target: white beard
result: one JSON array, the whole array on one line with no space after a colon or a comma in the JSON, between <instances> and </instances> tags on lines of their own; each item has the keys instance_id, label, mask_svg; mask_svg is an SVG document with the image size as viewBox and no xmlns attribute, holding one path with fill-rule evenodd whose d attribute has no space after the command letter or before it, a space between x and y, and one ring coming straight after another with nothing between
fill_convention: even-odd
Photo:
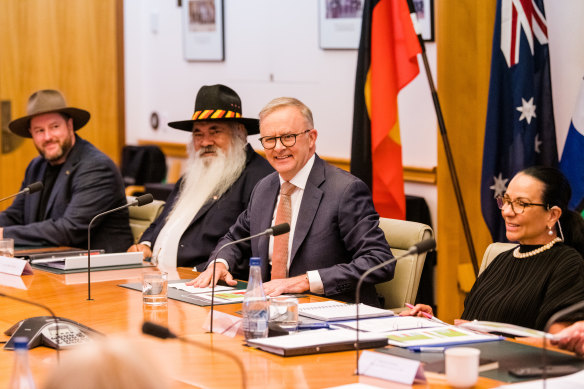
<instances>
[{"instance_id":1,"label":"white beard","mask_svg":"<svg viewBox=\"0 0 584 389\"><path fill-rule=\"evenodd\" d=\"M212 198L217 200L229 189L242 173L246 164L246 144L244 140L234 135L229 149L227 153L216 147L212 147L206 150L201 148L197 153L189 147L189 158L187 170L183 178L177 200L167 218L165 224L156 241L153 250L153 255L157 257L159 266L173 268L177 266L176 259L179 240L203 205ZM210 149L215 151L216 155L203 157L202 153Z\"/></svg>"},{"instance_id":2,"label":"white beard","mask_svg":"<svg viewBox=\"0 0 584 389\"><path fill-rule=\"evenodd\" d=\"M210 157L202 157L203 148L197 152L193 150L189 150L190 155L187 170L183 178L178 199L175 203L173 209L169 215L167 221L171 221L174 213L179 209L179 213L185 211L190 213L192 210L196 210L193 217L208 200L212 197L219 198L228 190L241 174L245 167L246 159L245 144L239 138L235 137L227 154L217 147L213 148L218 155Z\"/></svg>"}]
</instances>

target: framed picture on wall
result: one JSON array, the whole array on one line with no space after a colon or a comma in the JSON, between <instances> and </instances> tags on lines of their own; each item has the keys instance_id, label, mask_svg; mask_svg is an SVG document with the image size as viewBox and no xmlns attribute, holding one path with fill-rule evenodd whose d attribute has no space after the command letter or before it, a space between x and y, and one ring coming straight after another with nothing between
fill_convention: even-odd
<instances>
[{"instance_id":1,"label":"framed picture on wall","mask_svg":"<svg viewBox=\"0 0 584 389\"><path fill-rule=\"evenodd\" d=\"M320 47L324 49L358 49L360 38L363 7L364 0L319 0L319 25Z\"/></svg>"},{"instance_id":2,"label":"framed picture on wall","mask_svg":"<svg viewBox=\"0 0 584 389\"><path fill-rule=\"evenodd\" d=\"M184 56L187 61L223 61L225 57L224 48L224 29L223 6L223 0L187 0L183 2L183 38Z\"/></svg>"},{"instance_id":3,"label":"framed picture on wall","mask_svg":"<svg viewBox=\"0 0 584 389\"><path fill-rule=\"evenodd\" d=\"M425 41L434 41L434 11L433 4L434 0L413 0L413 2L420 28L422 37Z\"/></svg>"}]
</instances>

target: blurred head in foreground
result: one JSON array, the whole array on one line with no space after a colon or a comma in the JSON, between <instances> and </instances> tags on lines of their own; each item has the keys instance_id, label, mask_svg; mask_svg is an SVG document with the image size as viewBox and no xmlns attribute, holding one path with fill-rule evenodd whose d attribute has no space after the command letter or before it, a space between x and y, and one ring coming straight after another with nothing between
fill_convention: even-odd
<instances>
[{"instance_id":1,"label":"blurred head in foreground","mask_svg":"<svg viewBox=\"0 0 584 389\"><path fill-rule=\"evenodd\" d=\"M49 376L43 387L45 389L107 389L166 389L170 387L169 380L160 370L149 352L143 345L117 337L109 337L86 344L63 354L61 362Z\"/></svg>"}]
</instances>

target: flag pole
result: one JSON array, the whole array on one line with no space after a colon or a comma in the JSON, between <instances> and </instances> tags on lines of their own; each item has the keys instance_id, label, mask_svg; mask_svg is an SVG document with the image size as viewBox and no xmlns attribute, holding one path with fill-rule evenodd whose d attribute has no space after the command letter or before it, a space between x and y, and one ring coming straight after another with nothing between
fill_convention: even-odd
<instances>
[{"instance_id":1,"label":"flag pole","mask_svg":"<svg viewBox=\"0 0 584 389\"><path fill-rule=\"evenodd\" d=\"M465 207L456 170L443 116L438 96L430 69L427 57L424 43L418 24L415 9L412 0L407 0L410 13L421 48L421 53L437 117L438 124L445 152L451 178L463 227L467 245L469 252L475 275L478 276L479 268L469 223Z\"/></svg>"}]
</instances>

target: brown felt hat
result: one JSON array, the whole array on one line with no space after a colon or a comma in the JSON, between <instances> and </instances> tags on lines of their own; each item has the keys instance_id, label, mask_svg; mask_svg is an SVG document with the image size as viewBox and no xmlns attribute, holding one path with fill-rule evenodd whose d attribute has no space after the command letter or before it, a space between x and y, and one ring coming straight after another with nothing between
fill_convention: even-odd
<instances>
[{"instance_id":1,"label":"brown felt hat","mask_svg":"<svg viewBox=\"0 0 584 389\"><path fill-rule=\"evenodd\" d=\"M23 117L13 120L8 124L10 131L19 136L30 138L32 137L29 131L30 124L30 120L35 116L48 113L64 113L73 119L73 126L75 131L83 127L90 120L90 112L81 109L67 106L64 96L58 90L40 90L32 94L29 98L27 108L27 115Z\"/></svg>"},{"instance_id":2,"label":"brown felt hat","mask_svg":"<svg viewBox=\"0 0 584 389\"><path fill-rule=\"evenodd\" d=\"M191 132L193 127L193 123L200 121L233 121L241 123L245 126L248 135L259 134L259 119L246 118L242 117L241 99L235 91L224 85L219 84L209 86L202 86L197 93L193 114L191 120L177 121L168 123L169 127Z\"/></svg>"}]
</instances>

